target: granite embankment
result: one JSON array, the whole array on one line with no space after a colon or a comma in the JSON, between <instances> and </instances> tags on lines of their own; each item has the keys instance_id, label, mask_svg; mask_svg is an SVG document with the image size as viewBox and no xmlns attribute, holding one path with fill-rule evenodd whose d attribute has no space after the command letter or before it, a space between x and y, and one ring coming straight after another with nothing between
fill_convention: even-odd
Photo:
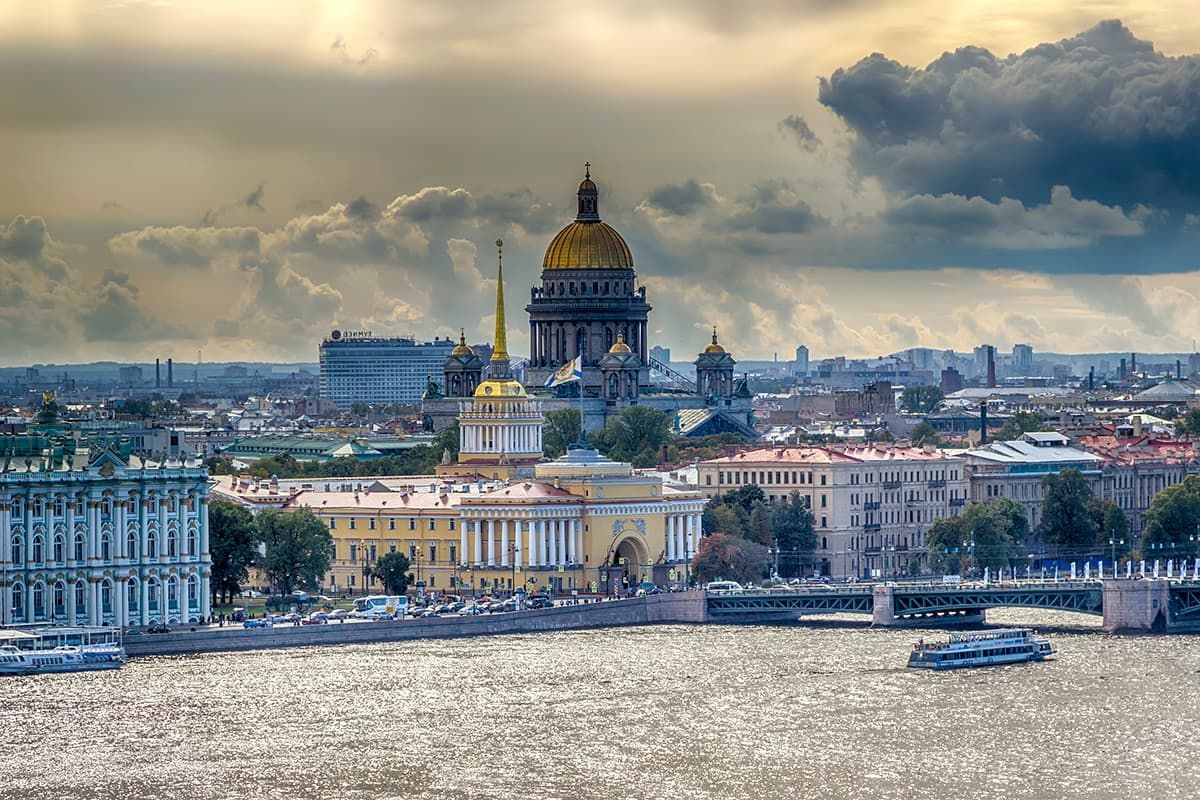
<instances>
[{"instance_id":1,"label":"granite embankment","mask_svg":"<svg viewBox=\"0 0 1200 800\"><path fill-rule=\"evenodd\" d=\"M260 629L244 629L240 627L208 628L126 638L124 644L129 656L176 655L275 648L492 635L675 623L701 623L706 621L705 592L685 592L606 602L558 606L547 609L466 617L445 617L400 621L342 623L298 627L288 626Z\"/></svg>"}]
</instances>

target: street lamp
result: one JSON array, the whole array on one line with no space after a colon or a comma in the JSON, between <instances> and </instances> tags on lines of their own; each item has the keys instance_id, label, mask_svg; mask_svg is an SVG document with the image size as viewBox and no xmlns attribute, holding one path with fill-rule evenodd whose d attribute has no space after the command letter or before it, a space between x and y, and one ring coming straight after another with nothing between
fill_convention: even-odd
<instances>
[{"instance_id":1,"label":"street lamp","mask_svg":"<svg viewBox=\"0 0 1200 800\"><path fill-rule=\"evenodd\" d=\"M364 596L368 593L368 582L369 568L365 540L360 538L358 545L358 556L361 562L362 572L362 589Z\"/></svg>"},{"instance_id":2,"label":"street lamp","mask_svg":"<svg viewBox=\"0 0 1200 800\"><path fill-rule=\"evenodd\" d=\"M1110 538L1109 542L1111 550L1111 557L1114 573L1114 578L1116 575L1116 567L1117 563L1115 553L1115 549L1118 543L1123 547L1125 543L1124 539L1120 539Z\"/></svg>"}]
</instances>

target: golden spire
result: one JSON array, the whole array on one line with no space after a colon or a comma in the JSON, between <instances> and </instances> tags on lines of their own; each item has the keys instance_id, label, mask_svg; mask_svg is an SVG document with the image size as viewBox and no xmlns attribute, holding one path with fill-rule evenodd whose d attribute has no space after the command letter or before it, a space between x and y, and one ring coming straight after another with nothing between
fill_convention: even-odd
<instances>
[{"instance_id":1,"label":"golden spire","mask_svg":"<svg viewBox=\"0 0 1200 800\"><path fill-rule=\"evenodd\" d=\"M509 362L506 344L506 330L503 289L504 291L502 252L503 243L502 239L497 239L496 244L498 251L498 269L494 347L491 357L491 362Z\"/></svg>"}]
</instances>

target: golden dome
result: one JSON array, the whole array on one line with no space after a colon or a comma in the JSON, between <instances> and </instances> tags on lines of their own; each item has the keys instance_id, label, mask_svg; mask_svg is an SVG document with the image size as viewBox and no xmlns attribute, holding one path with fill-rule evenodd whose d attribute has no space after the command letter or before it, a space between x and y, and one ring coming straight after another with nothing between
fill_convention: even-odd
<instances>
[{"instance_id":1,"label":"golden dome","mask_svg":"<svg viewBox=\"0 0 1200 800\"><path fill-rule=\"evenodd\" d=\"M513 379L489 379L481 382L474 392L473 397L480 399L523 398L528 397L524 387L520 382Z\"/></svg>"},{"instance_id":2,"label":"golden dome","mask_svg":"<svg viewBox=\"0 0 1200 800\"><path fill-rule=\"evenodd\" d=\"M576 219L564 228L554 237L546 251L542 269L632 269L634 265L631 252L626 242L618 232L600 219L598 208L598 188L590 176L590 164L585 164L587 170L577 192L578 208Z\"/></svg>"},{"instance_id":3,"label":"golden dome","mask_svg":"<svg viewBox=\"0 0 1200 800\"><path fill-rule=\"evenodd\" d=\"M467 344L465 341L465 330L460 328L460 341L453 349L451 355L454 356L468 356L473 355L473 350Z\"/></svg>"},{"instance_id":4,"label":"golden dome","mask_svg":"<svg viewBox=\"0 0 1200 800\"><path fill-rule=\"evenodd\" d=\"M542 269L632 269L634 265L631 252L623 237L613 228L602 221L588 222L575 221L563 228L552 240L546 251Z\"/></svg>"},{"instance_id":5,"label":"golden dome","mask_svg":"<svg viewBox=\"0 0 1200 800\"><path fill-rule=\"evenodd\" d=\"M714 325L711 344L705 347L703 353L726 353L725 349L718 343L717 332Z\"/></svg>"},{"instance_id":6,"label":"golden dome","mask_svg":"<svg viewBox=\"0 0 1200 800\"><path fill-rule=\"evenodd\" d=\"M627 354L632 352L631 348L624 342L623 333L619 332L616 340L608 352L616 354Z\"/></svg>"}]
</instances>

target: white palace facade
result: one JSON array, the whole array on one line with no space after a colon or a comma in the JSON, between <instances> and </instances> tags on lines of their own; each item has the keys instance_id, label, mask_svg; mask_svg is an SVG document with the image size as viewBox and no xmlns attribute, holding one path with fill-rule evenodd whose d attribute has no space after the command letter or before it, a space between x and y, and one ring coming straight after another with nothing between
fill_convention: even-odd
<instances>
[{"instance_id":1,"label":"white palace facade","mask_svg":"<svg viewBox=\"0 0 1200 800\"><path fill-rule=\"evenodd\" d=\"M199 464L156 464L130 455L119 443L89 444L65 437L25 434L0 438L0 624L32 623L129 626L193 622L210 616L210 572L207 471Z\"/></svg>"}]
</instances>

